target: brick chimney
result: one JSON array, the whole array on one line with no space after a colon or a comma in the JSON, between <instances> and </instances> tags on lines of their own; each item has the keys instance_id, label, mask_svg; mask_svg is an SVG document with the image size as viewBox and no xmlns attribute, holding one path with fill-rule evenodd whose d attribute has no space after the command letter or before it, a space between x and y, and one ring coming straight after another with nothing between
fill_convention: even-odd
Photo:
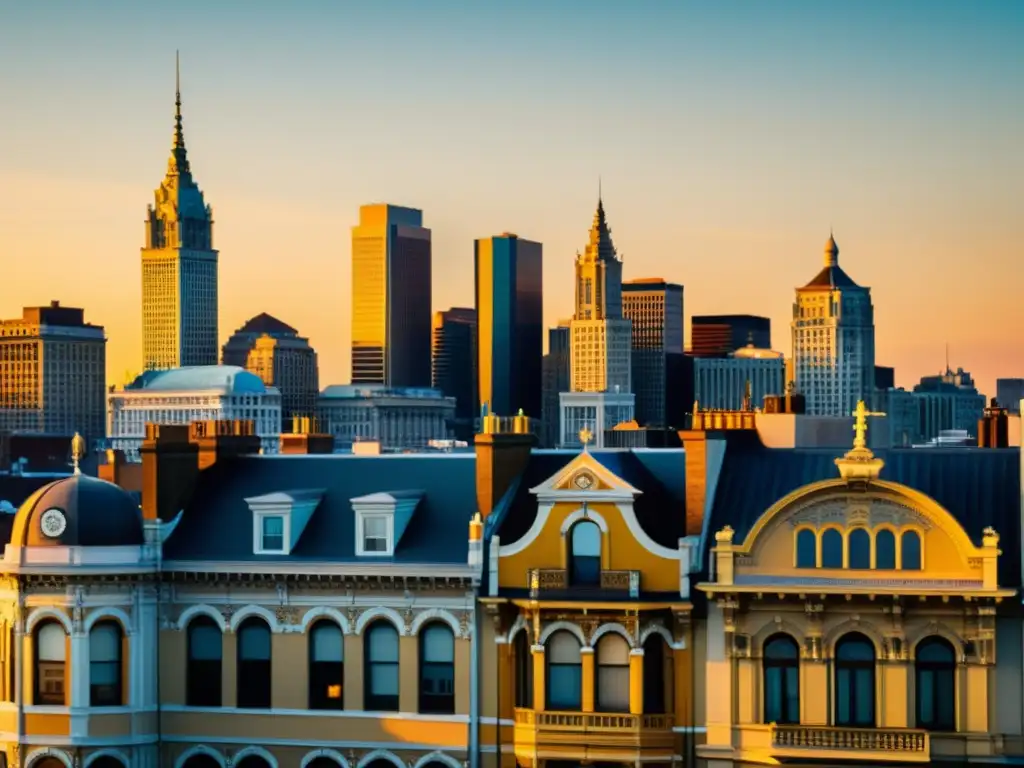
<instances>
[{"instance_id":1,"label":"brick chimney","mask_svg":"<svg viewBox=\"0 0 1024 768\"><path fill-rule=\"evenodd\" d=\"M146 521L159 519L165 522L172 520L187 503L195 486L198 475L197 446L189 441L189 427L185 425L161 425L150 423L145 425L146 434L141 447L142 469L141 488L143 517ZM116 463L112 472L117 475Z\"/></svg>"},{"instance_id":2,"label":"brick chimney","mask_svg":"<svg viewBox=\"0 0 1024 768\"><path fill-rule=\"evenodd\" d=\"M105 463L98 465L98 474L99 478L115 484L127 491L142 492L142 465L136 462L128 462L123 451L109 448L106 452Z\"/></svg>"},{"instance_id":3,"label":"brick chimney","mask_svg":"<svg viewBox=\"0 0 1024 768\"><path fill-rule=\"evenodd\" d=\"M482 433L475 436L477 509L485 520L516 479L525 469L536 441L536 436L530 432L530 419L523 415L502 419L494 415L483 416Z\"/></svg>"},{"instance_id":4,"label":"brick chimney","mask_svg":"<svg viewBox=\"0 0 1024 768\"><path fill-rule=\"evenodd\" d=\"M978 447L985 448L1009 448L1009 417L1007 409L1000 407L995 398L991 398L989 407L985 408L983 417L978 421Z\"/></svg>"},{"instance_id":5,"label":"brick chimney","mask_svg":"<svg viewBox=\"0 0 1024 768\"><path fill-rule=\"evenodd\" d=\"M189 439L198 449L198 468L201 472L221 459L237 456L258 454L260 450L260 439L255 432L255 421L237 419L235 420L213 420L193 422L189 427Z\"/></svg>"},{"instance_id":6,"label":"brick chimney","mask_svg":"<svg viewBox=\"0 0 1024 768\"><path fill-rule=\"evenodd\" d=\"M331 454L334 450L334 437L321 431L316 420L308 417L296 417L292 423L292 432L280 434L280 453L287 455L320 454Z\"/></svg>"}]
</instances>

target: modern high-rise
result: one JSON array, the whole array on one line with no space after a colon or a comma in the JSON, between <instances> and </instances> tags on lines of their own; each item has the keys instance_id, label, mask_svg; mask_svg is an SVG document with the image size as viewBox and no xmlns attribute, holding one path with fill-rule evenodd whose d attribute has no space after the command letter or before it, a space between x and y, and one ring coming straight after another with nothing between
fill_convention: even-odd
<instances>
[{"instance_id":1,"label":"modern high-rise","mask_svg":"<svg viewBox=\"0 0 1024 768\"><path fill-rule=\"evenodd\" d=\"M692 317L690 351L693 357L723 357L750 344L759 349L771 349L771 322L769 318L750 315L705 315Z\"/></svg>"},{"instance_id":2,"label":"modern high-rise","mask_svg":"<svg viewBox=\"0 0 1024 768\"><path fill-rule=\"evenodd\" d=\"M370 204L361 207L359 224L352 229L352 313L351 378L353 384L379 384L391 387L410 387L429 388L431 381L431 279L431 231L423 226L422 210L387 204Z\"/></svg>"},{"instance_id":3,"label":"modern high-rise","mask_svg":"<svg viewBox=\"0 0 1024 768\"><path fill-rule=\"evenodd\" d=\"M213 215L192 175L186 149L182 123L180 79L176 87L175 126L170 157L165 178L155 193L155 203L149 206L145 226L145 246L141 249L142 271L143 364L145 370L163 370L185 366L216 365L218 355L218 253L213 246Z\"/></svg>"},{"instance_id":4,"label":"modern high-rise","mask_svg":"<svg viewBox=\"0 0 1024 768\"><path fill-rule=\"evenodd\" d=\"M1020 415L1021 411L1020 405L1022 400L1024 400L1024 378L1001 378L996 380L996 398L998 405L1006 409L1011 415Z\"/></svg>"},{"instance_id":5,"label":"modern high-rise","mask_svg":"<svg viewBox=\"0 0 1024 768\"><path fill-rule=\"evenodd\" d=\"M557 447L560 442L559 430L560 426L559 404L560 393L569 391L571 373L569 320L561 320L556 327L548 329L548 348L542 362L542 405L541 446L547 448Z\"/></svg>"},{"instance_id":6,"label":"modern high-rise","mask_svg":"<svg viewBox=\"0 0 1024 768\"><path fill-rule=\"evenodd\" d=\"M283 429L291 429L293 419L314 416L319 394L318 356L306 337L301 337L296 329L266 313L262 313L249 320L231 336L222 349L222 365L241 367L258 376L266 386L275 388L280 392Z\"/></svg>"},{"instance_id":7,"label":"modern high-rise","mask_svg":"<svg viewBox=\"0 0 1024 768\"><path fill-rule=\"evenodd\" d=\"M695 398L702 410L721 410L736 411L762 408L767 395L785 395L785 361L782 352L765 349L759 349L750 345L735 351L726 357L699 357L694 359Z\"/></svg>"},{"instance_id":8,"label":"modern high-rise","mask_svg":"<svg viewBox=\"0 0 1024 768\"><path fill-rule=\"evenodd\" d=\"M432 331L432 387L442 392L445 397L455 398L455 420L460 423L454 431L459 432L459 425L469 429L471 436L473 423L478 411L477 346L477 314L474 309L454 307L449 310L434 312Z\"/></svg>"},{"instance_id":9,"label":"modern high-rise","mask_svg":"<svg viewBox=\"0 0 1024 768\"><path fill-rule=\"evenodd\" d=\"M682 426L682 414L688 404L681 399L682 382L675 380L683 367L677 363L684 350L684 289L682 285L667 282L660 277L625 281L622 286L623 316L632 322L631 379L635 400L635 419L641 426L650 427Z\"/></svg>"},{"instance_id":10,"label":"modern high-rise","mask_svg":"<svg viewBox=\"0 0 1024 768\"><path fill-rule=\"evenodd\" d=\"M824 248L824 266L810 282L796 290L791 327L794 364L795 388L806 398L806 412L811 415L838 416L849 417L859 401L871 402L875 379L875 348L873 310L870 289L856 284L839 265L839 249L831 235Z\"/></svg>"},{"instance_id":11,"label":"modern high-rise","mask_svg":"<svg viewBox=\"0 0 1024 768\"><path fill-rule=\"evenodd\" d=\"M0 431L37 433L69 436L79 431L90 443L105 437L106 404L105 335L103 327L85 323L83 309L62 306L55 300L47 307L24 307L22 318L0 321Z\"/></svg>"},{"instance_id":12,"label":"modern high-rise","mask_svg":"<svg viewBox=\"0 0 1024 768\"><path fill-rule=\"evenodd\" d=\"M978 421L982 418L986 403L984 395L980 394L970 373L960 368L954 371L947 367L944 373L922 377L913 390L913 395L918 411L919 438L926 441L937 439L942 432L957 431L976 437Z\"/></svg>"},{"instance_id":13,"label":"modern high-rise","mask_svg":"<svg viewBox=\"0 0 1024 768\"><path fill-rule=\"evenodd\" d=\"M599 199L584 254L577 254L575 265L575 314L570 323L570 392L560 394L561 426L561 445L569 447L579 445L579 434L585 427L594 438L595 447L603 447L604 431L634 418L635 399L631 387L631 355L632 339L631 322L622 314L622 264L614 247L602 200Z\"/></svg>"},{"instance_id":14,"label":"modern high-rise","mask_svg":"<svg viewBox=\"0 0 1024 768\"><path fill-rule=\"evenodd\" d=\"M543 338L542 244L523 239L514 234L504 234L474 241L475 294L478 323L478 369L480 402L493 414L515 414L521 410L532 418L539 419L541 415Z\"/></svg>"}]
</instances>

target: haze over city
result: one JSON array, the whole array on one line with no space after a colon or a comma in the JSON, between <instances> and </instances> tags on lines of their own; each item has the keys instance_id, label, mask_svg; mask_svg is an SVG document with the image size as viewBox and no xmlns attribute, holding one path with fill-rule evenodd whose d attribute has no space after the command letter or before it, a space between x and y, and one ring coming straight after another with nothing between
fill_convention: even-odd
<instances>
[{"instance_id":1,"label":"haze over city","mask_svg":"<svg viewBox=\"0 0 1024 768\"><path fill-rule=\"evenodd\" d=\"M145 210L164 173L173 130L174 52L180 48L184 122L193 172L214 211L220 262L220 339L263 310L300 329L320 353L321 383L344 382L349 377L350 235L360 204L378 200L419 207L433 233L434 309L473 305L473 239L508 230L544 244L545 325L572 314L573 255L584 247L601 177L604 201L627 278L658 276L686 285L686 314L748 312L772 317L774 347L788 354L793 292L820 268L822 246L833 228L845 269L874 295L878 364L894 366L902 387L943 367L948 342L951 364L970 370L986 395L997 376L1024 376L1024 309L1019 294L1024 107L1019 88L1024 67L1024 6L1010 3L873 3L851 8L813 4L519 3L514 10L455 3L251 5L245 15L184 1L174 11L115 3L92 7L57 2L4 8L1 36L0 252L7 270L0 286L0 317L15 317L23 306L61 300L107 328L109 383L140 367L140 260Z\"/></svg>"}]
</instances>

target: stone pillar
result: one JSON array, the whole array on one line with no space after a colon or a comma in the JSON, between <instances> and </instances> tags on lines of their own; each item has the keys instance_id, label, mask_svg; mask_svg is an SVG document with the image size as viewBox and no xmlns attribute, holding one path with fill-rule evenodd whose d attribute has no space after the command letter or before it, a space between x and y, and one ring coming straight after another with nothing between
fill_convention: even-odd
<instances>
[{"instance_id":1,"label":"stone pillar","mask_svg":"<svg viewBox=\"0 0 1024 768\"><path fill-rule=\"evenodd\" d=\"M631 650L629 658L630 678L630 713L636 715L641 715L644 711L643 705L644 699L643 678L644 668L644 650L641 648Z\"/></svg>"},{"instance_id":2,"label":"stone pillar","mask_svg":"<svg viewBox=\"0 0 1024 768\"><path fill-rule=\"evenodd\" d=\"M533 709L537 712L544 711L546 704L546 679L545 646L541 644L532 645L533 663L533 669L534 673L533 678Z\"/></svg>"},{"instance_id":3,"label":"stone pillar","mask_svg":"<svg viewBox=\"0 0 1024 768\"><path fill-rule=\"evenodd\" d=\"M582 712L594 712L595 708L595 655L594 648L590 647L581 648L581 672L582 676L581 695L581 708Z\"/></svg>"},{"instance_id":4,"label":"stone pillar","mask_svg":"<svg viewBox=\"0 0 1024 768\"><path fill-rule=\"evenodd\" d=\"M222 658L222 707L237 707L237 636L230 628L223 633Z\"/></svg>"},{"instance_id":5,"label":"stone pillar","mask_svg":"<svg viewBox=\"0 0 1024 768\"><path fill-rule=\"evenodd\" d=\"M399 711L413 713L418 712L419 706L418 696L419 678L419 644L417 636L401 636L399 640L400 661L399 668L400 679L399 700Z\"/></svg>"},{"instance_id":6,"label":"stone pillar","mask_svg":"<svg viewBox=\"0 0 1024 768\"><path fill-rule=\"evenodd\" d=\"M66 694L65 698L70 707L88 707L90 703L89 688L89 676L88 672L89 662L88 636L77 621L70 638L70 692Z\"/></svg>"}]
</instances>

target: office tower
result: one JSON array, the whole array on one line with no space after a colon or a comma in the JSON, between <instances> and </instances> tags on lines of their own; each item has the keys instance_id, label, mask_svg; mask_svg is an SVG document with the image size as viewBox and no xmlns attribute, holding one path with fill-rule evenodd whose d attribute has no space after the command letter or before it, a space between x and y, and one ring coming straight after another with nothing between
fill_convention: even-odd
<instances>
[{"instance_id":1,"label":"office tower","mask_svg":"<svg viewBox=\"0 0 1024 768\"><path fill-rule=\"evenodd\" d=\"M216 364L218 349L218 253L213 246L213 209L205 203L203 194L194 180L187 155L182 123L180 79L176 88L175 126L170 157L165 178L155 193L155 203L148 208L145 230L145 245L141 250L142 270L143 366L147 370Z\"/></svg>"},{"instance_id":2,"label":"office tower","mask_svg":"<svg viewBox=\"0 0 1024 768\"><path fill-rule=\"evenodd\" d=\"M690 354L695 357L723 357L749 344L760 349L771 349L771 323L769 318L750 315L707 315L705 316L693 316L691 320L691 333Z\"/></svg>"},{"instance_id":3,"label":"office tower","mask_svg":"<svg viewBox=\"0 0 1024 768\"><path fill-rule=\"evenodd\" d=\"M595 446L602 448L605 430L633 419L635 401L631 387L631 322L622 316L622 265L613 243L600 196L584 254L577 254L575 265L575 314L570 323L571 391L560 395L561 423L561 445L579 446L579 433L585 428L593 435Z\"/></svg>"},{"instance_id":4,"label":"office tower","mask_svg":"<svg viewBox=\"0 0 1024 768\"><path fill-rule=\"evenodd\" d=\"M860 400L870 404L875 382L875 354L873 312L870 289L856 284L839 265L839 249L831 235L824 248L824 266L810 282L796 290L796 299L793 306L792 341L796 390L806 397L807 414L849 417Z\"/></svg>"},{"instance_id":5,"label":"office tower","mask_svg":"<svg viewBox=\"0 0 1024 768\"><path fill-rule=\"evenodd\" d=\"M313 417L319 393L318 360L316 353L306 337L301 337L296 329L266 313L261 313L248 321L232 335L222 349L222 365L241 367L258 376L267 386L276 388L281 396L282 425L285 430L289 430L295 417Z\"/></svg>"},{"instance_id":6,"label":"office tower","mask_svg":"<svg viewBox=\"0 0 1024 768\"><path fill-rule=\"evenodd\" d=\"M919 438L928 441L937 439L941 433L955 430L976 437L977 424L983 415L985 407L985 397L979 393L970 374L959 367L954 373L948 366L942 374L922 377L913 390L913 395L918 407L919 422L918 426Z\"/></svg>"},{"instance_id":7,"label":"office tower","mask_svg":"<svg viewBox=\"0 0 1024 768\"><path fill-rule=\"evenodd\" d=\"M682 426L681 414L689 404L681 400L682 383L676 373L682 369L676 362L683 353L684 305L684 289L682 285L670 283L661 278L626 281L622 286L623 316L632 322L631 379L635 400L635 418L640 425L650 427ZM675 413L670 413L671 405L679 405Z\"/></svg>"},{"instance_id":8,"label":"office tower","mask_svg":"<svg viewBox=\"0 0 1024 768\"><path fill-rule=\"evenodd\" d=\"M69 436L79 431L89 442L104 439L106 408L105 334L103 327L85 323L83 309L62 306L56 300L46 307L24 307L22 318L0 321L0 431L41 433Z\"/></svg>"},{"instance_id":9,"label":"office tower","mask_svg":"<svg viewBox=\"0 0 1024 768\"><path fill-rule=\"evenodd\" d=\"M874 388L882 390L895 388L895 371L894 367L880 366L876 365L874 368Z\"/></svg>"},{"instance_id":10,"label":"office tower","mask_svg":"<svg viewBox=\"0 0 1024 768\"><path fill-rule=\"evenodd\" d=\"M393 388L380 385L332 385L323 389L318 402L318 419L324 430L333 436L335 449L340 451L381 452L387 453L426 449L439 442L447 442L453 437L451 429L456 405L453 398L444 396L439 390L427 388Z\"/></svg>"},{"instance_id":11,"label":"office tower","mask_svg":"<svg viewBox=\"0 0 1024 768\"><path fill-rule=\"evenodd\" d=\"M429 388L431 380L431 231L422 226L422 211L388 204L373 204L360 207L360 222L352 231L352 317L351 376L353 384L383 384L388 386Z\"/></svg>"},{"instance_id":12,"label":"office tower","mask_svg":"<svg viewBox=\"0 0 1024 768\"><path fill-rule=\"evenodd\" d=\"M476 241L474 245L475 294L478 323L478 369L480 402L487 406L488 412L503 415L514 415L520 410L532 418L539 418L541 411L543 332L542 245L508 233Z\"/></svg>"},{"instance_id":13,"label":"office tower","mask_svg":"<svg viewBox=\"0 0 1024 768\"><path fill-rule=\"evenodd\" d=\"M1020 415L1021 411L1020 404L1024 397L1024 378L1001 378L996 380L996 398L998 405L1006 409L1010 415Z\"/></svg>"},{"instance_id":14,"label":"office tower","mask_svg":"<svg viewBox=\"0 0 1024 768\"><path fill-rule=\"evenodd\" d=\"M570 339L569 320L561 320L557 327L548 329L548 351L543 358L542 367L542 433L540 437L542 446L549 448L555 447L560 443L559 434L560 419L559 412L559 403L560 393L568 391L570 387Z\"/></svg>"},{"instance_id":15,"label":"office tower","mask_svg":"<svg viewBox=\"0 0 1024 768\"><path fill-rule=\"evenodd\" d=\"M477 313L473 308L452 308L446 311L434 312L432 331L432 387L455 400L456 431L461 439L468 439L472 434L473 422L478 412L477 377Z\"/></svg>"},{"instance_id":16,"label":"office tower","mask_svg":"<svg viewBox=\"0 0 1024 768\"><path fill-rule=\"evenodd\" d=\"M699 357L694 359L695 399L702 410L746 410L762 408L767 395L784 395L785 360L783 353L767 349L758 349L749 344L725 357Z\"/></svg>"}]
</instances>

